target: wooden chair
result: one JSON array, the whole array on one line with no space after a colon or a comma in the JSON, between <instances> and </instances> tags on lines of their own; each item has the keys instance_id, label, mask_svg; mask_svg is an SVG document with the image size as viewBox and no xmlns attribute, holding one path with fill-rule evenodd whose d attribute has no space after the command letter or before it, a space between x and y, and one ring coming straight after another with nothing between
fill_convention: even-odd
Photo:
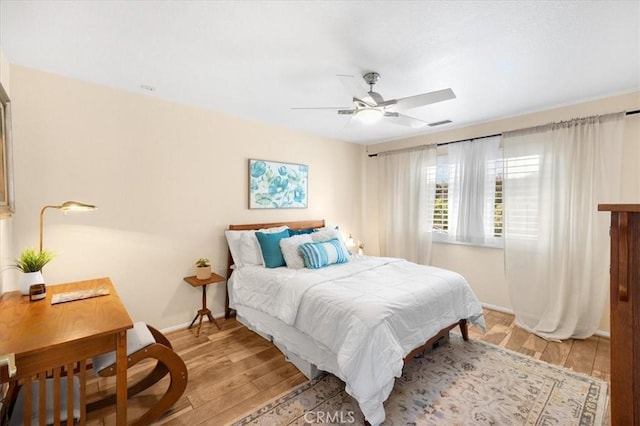
<instances>
[{"instance_id":1,"label":"wooden chair","mask_svg":"<svg viewBox=\"0 0 640 426\"><path fill-rule=\"evenodd\" d=\"M37 380L30 383L31 390L29 399L31 407L30 411L31 415L31 419L28 423L24 417L25 391L25 386L20 386L19 388L11 387L15 392L9 391L8 395L13 393L14 396L7 399L12 399L12 409L9 410L9 426L21 426L26 424L39 425L40 409L43 409L45 413L44 421L49 425L59 422L69 425L73 424L80 419L81 415L79 389L80 385L80 381L77 376L72 376L71 395L67 391L68 387L67 384L68 376L62 377L48 378L41 381ZM54 412L55 403L53 398L58 398L59 413ZM44 383L44 391L40 393L40 386ZM68 404L68 397L72 397L72 403ZM43 405L40 404L40 397L43 397Z\"/></svg>"},{"instance_id":2,"label":"wooden chair","mask_svg":"<svg viewBox=\"0 0 640 426\"><path fill-rule=\"evenodd\" d=\"M129 398L143 391L159 381L168 373L170 377L170 383L164 395L149 410L132 424L139 425L148 425L168 410L180 397L186 388L188 377L187 369L183 360L174 352L171 344L165 336L158 330L142 322L137 322L127 333L127 369L145 359L153 359L157 360L155 368L139 381L129 386L127 392ZM115 351L93 358L92 364L95 373L103 377L115 376L116 372L115 363ZM87 407L88 411L102 408L115 403L116 395L112 394L102 399L89 403Z\"/></svg>"},{"instance_id":3,"label":"wooden chair","mask_svg":"<svg viewBox=\"0 0 640 426\"><path fill-rule=\"evenodd\" d=\"M156 359L156 365L145 377L128 387L127 396L131 397L145 390L159 381L169 373L170 383L165 393L151 408L132 424L137 425L149 425L164 413L178 400L185 390L188 378L187 368L183 360L174 352L171 344L161 332L139 321L127 333L127 369L145 359ZM25 386L16 386L15 381L11 384L3 405L0 406L0 425L4 425L7 416L9 426L25 424L24 413L25 398L31 407L31 424L36 425L42 420L48 424L73 424L81 419L81 408L79 395L80 381L77 376L79 369L72 368L70 375L65 371L52 377L42 377L30 382L30 392L25 392ZM92 366L97 375L104 377L115 376L115 351L92 358ZM98 409L114 404L116 399L116 394L111 394L99 400L87 403L87 411ZM1 368L1 382L9 382L10 378L5 368ZM67 385L68 377L72 377L72 386ZM41 420L40 416L41 409L45 414ZM58 406L60 411L54 411L54 406ZM66 403L70 397L71 404Z\"/></svg>"},{"instance_id":4,"label":"wooden chair","mask_svg":"<svg viewBox=\"0 0 640 426\"><path fill-rule=\"evenodd\" d=\"M16 372L12 354L8 356L0 356L0 384L5 384L4 394L0 394L0 426L17 426L46 424L67 425L72 425L81 420L84 412L80 403L81 379L75 375L67 375L64 367L51 370L25 380L13 380ZM1 392L4 386L0 386Z\"/></svg>"}]
</instances>

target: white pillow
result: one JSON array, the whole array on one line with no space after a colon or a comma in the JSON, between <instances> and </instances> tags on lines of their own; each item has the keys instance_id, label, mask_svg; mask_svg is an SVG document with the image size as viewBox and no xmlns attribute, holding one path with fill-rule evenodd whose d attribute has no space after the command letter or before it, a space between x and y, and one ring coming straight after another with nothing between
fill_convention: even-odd
<instances>
[{"instance_id":1,"label":"white pillow","mask_svg":"<svg viewBox=\"0 0 640 426\"><path fill-rule=\"evenodd\" d=\"M233 263L236 268L240 268L243 266L240 260L240 241L242 234L248 231L225 230L225 236L227 240L228 245L233 261Z\"/></svg>"},{"instance_id":2,"label":"white pillow","mask_svg":"<svg viewBox=\"0 0 640 426\"><path fill-rule=\"evenodd\" d=\"M348 249L345 243L339 230L334 227L325 227L323 228L319 228L317 231L310 234L308 234L312 236L313 242L322 242L330 240L334 238L338 239L343 250L347 254L347 258L351 258L351 253Z\"/></svg>"},{"instance_id":3,"label":"white pillow","mask_svg":"<svg viewBox=\"0 0 640 426\"><path fill-rule=\"evenodd\" d=\"M235 267L238 268L249 265L264 265L261 251L255 234L256 230L226 230L225 234ZM258 231L269 233L285 231L289 226L282 226L266 229L261 229ZM246 243L242 244L243 235Z\"/></svg>"},{"instance_id":4,"label":"white pillow","mask_svg":"<svg viewBox=\"0 0 640 426\"><path fill-rule=\"evenodd\" d=\"M264 264L262 253L257 239L254 232L247 232L242 235L240 241L240 259L243 266L252 265L260 265Z\"/></svg>"},{"instance_id":5,"label":"white pillow","mask_svg":"<svg viewBox=\"0 0 640 426\"><path fill-rule=\"evenodd\" d=\"M295 269L303 269L305 266L303 256L298 252L298 248L301 244L314 242L310 234L301 234L280 240L279 244L282 252L283 257L288 268Z\"/></svg>"}]
</instances>

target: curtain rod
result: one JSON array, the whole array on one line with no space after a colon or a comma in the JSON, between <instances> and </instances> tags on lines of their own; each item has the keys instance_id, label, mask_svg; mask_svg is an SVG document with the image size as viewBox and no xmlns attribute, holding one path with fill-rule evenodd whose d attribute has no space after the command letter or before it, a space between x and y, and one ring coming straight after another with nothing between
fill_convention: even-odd
<instances>
[{"instance_id":1,"label":"curtain rod","mask_svg":"<svg viewBox=\"0 0 640 426\"><path fill-rule=\"evenodd\" d=\"M475 140L493 137L502 136L502 133L495 134L471 138L440 143L434 144L439 147L462 142L470 140ZM640 109L637 110L629 111L624 114L627 116L633 115L640 114ZM373 154L368 154L368 157L377 157L379 153ZM407 149L416 148L427 145L421 145L416 147L404 148ZM394 151L396 150L385 151L380 153Z\"/></svg>"}]
</instances>

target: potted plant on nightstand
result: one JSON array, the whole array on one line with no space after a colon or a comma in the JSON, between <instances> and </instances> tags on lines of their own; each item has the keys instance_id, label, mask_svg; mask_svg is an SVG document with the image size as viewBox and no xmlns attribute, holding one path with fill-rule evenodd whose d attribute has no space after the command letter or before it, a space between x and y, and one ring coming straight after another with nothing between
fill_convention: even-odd
<instances>
[{"instance_id":1,"label":"potted plant on nightstand","mask_svg":"<svg viewBox=\"0 0 640 426\"><path fill-rule=\"evenodd\" d=\"M196 266L196 278L200 280L209 279L211 276L211 265L209 259L205 258L200 258L195 262Z\"/></svg>"},{"instance_id":2,"label":"potted plant on nightstand","mask_svg":"<svg viewBox=\"0 0 640 426\"><path fill-rule=\"evenodd\" d=\"M54 258L53 253L45 250L39 252L32 248L28 248L23 250L18 259L16 259L15 267L23 272L21 279L20 291L22 295L29 295L29 290L32 284L44 284L44 280L42 274L43 267Z\"/></svg>"}]
</instances>

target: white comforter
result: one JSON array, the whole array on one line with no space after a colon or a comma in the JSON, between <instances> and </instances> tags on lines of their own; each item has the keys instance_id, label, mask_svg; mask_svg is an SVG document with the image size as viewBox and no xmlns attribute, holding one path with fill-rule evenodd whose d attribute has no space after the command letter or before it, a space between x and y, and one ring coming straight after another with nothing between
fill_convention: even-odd
<instances>
[{"instance_id":1,"label":"white comforter","mask_svg":"<svg viewBox=\"0 0 640 426\"><path fill-rule=\"evenodd\" d=\"M336 354L338 371L331 371L346 382L346 391L357 400L366 419L373 425L381 423L385 417L383 403L390 394L396 377L401 377L404 358L411 350L425 342L443 328L464 318L484 328L481 306L464 278L455 272L412 263L401 259L354 256L352 261L318 270L278 268L247 267L234 271L231 302L263 311L298 329L324 345Z\"/></svg>"}]
</instances>

